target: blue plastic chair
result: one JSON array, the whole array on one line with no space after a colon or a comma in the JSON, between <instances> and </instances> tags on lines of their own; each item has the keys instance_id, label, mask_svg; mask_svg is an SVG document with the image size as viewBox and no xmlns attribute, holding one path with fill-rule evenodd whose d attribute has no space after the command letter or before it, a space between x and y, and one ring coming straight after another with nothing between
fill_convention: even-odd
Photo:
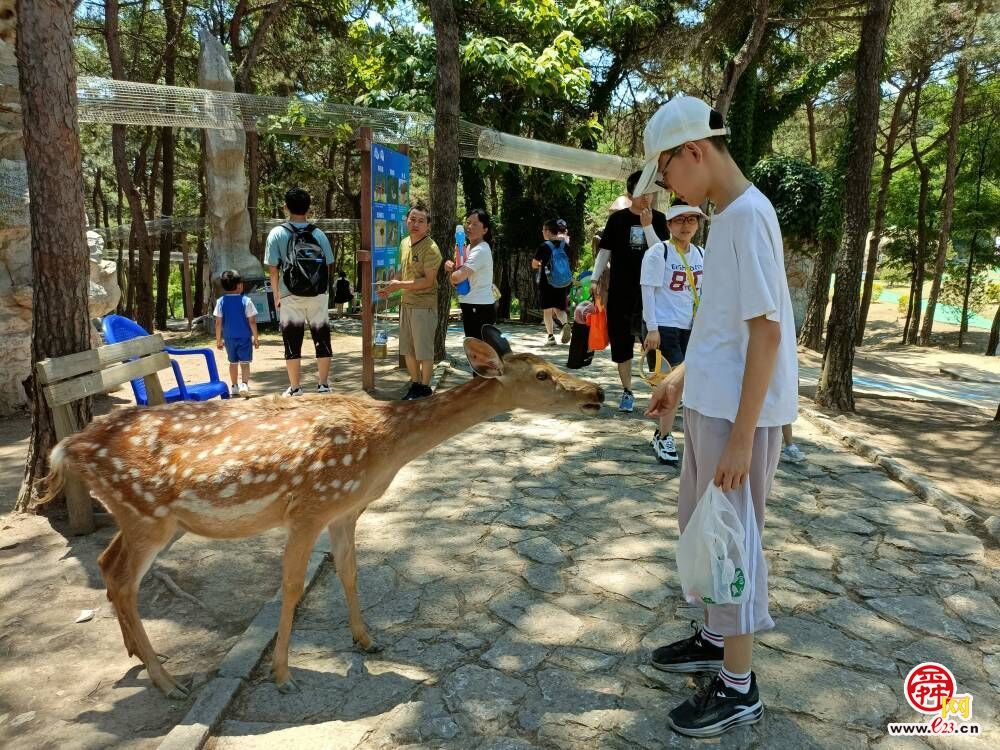
<instances>
[{"instance_id":1,"label":"blue plastic chair","mask_svg":"<svg viewBox=\"0 0 1000 750\"><path fill-rule=\"evenodd\" d=\"M182 401L204 401L217 397L226 399L230 397L229 387L219 379L215 357L213 350L207 348L197 349L178 348L165 346L166 353L172 355L201 355L205 357L210 379L209 383L185 384L179 364L175 359L170 360L171 367L177 382L178 386L165 391L164 396L167 403ZM111 313L102 320L102 331L107 344L119 343L135 338L150 335L133 320ZM145 384L141 377L130 381L137 404L143 406L149 405Z\"/></svg>"}]
</instances>

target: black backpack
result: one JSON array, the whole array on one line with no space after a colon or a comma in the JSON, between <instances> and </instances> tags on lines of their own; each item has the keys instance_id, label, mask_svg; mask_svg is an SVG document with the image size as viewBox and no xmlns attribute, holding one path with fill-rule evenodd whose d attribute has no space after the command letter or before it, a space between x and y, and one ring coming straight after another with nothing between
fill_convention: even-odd
<instances>
[{"instance_id":1,"label":"black backpack","mask_svg":"<svg viewBox=\"0 0 1000 750\"><path fill-rule=\"evenodd\" d=\"M329 275L324 251L312 233L317 228L311 224L299 229L290 223L281 224L291 235L282 262L282 280L289 293L294 296L313 297L328 293Z\"/></svg>"}]
</instances>

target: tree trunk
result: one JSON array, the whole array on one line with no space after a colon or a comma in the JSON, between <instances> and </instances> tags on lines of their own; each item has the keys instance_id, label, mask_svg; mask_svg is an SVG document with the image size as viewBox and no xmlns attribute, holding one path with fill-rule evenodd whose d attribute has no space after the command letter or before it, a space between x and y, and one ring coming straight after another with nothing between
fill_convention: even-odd
<instances>
[{"instance_id":1,"label":"tree trunk","mask_svg":"<svg viewBox=\"0 0 1000 750\"><path fill-rule=\"evenodd\" d=\"M920 175L920 179L917 212L917 244L914 255L913 272L911 278L911 291L906 322L904 326L903 344L916 344L917 333L922 305L922 293L926 260L927 232L927 209L929 194L930 168L924 163L916 145L916 121L921 91L919 85L915 94L913 114L913 126L910 139L915 163Z\"/></svg>"},{"instance_id":2,"label":"tree trunk","mask_svg":"<svg viewBox=\"0 0 1000 750\"><path fill-rule=\"evenodd\" d=\"M872 296L873 287L879 253L879 245L884 227L890 183L893 171L892 164L896 149L896 142L901 124L902 108L910 88L909 83L900 88L894 107L887 136L873 225L867 249L867 262L855 344L859 347L862 343Z\"/></svg>"},{"instance_id":3,"label":"tree trunk","mask_svg":"<svg viewBox=\"0 0 1000 750\"><path fill-rule=\"evenodd\" d=\"M174 130L170 128L163 128L161 133L162 153L162 180L161 217L172 219L174 212L176 141ZM168 292L170 271L170 256L175 236L174 231L161 231L159 249L160 256L157 267L157 287L155 316L157 328L166 329L167 323ZM186 12L186 2L182 2L179 17L174 7L175 0L164 0L162 4L165 18L167 45L164 56L164 84L171 86L176 85L176 61L179 30L183 23Z\"/></svg>"},{"instance_id":4,"label":"tree trunk","mask_svg":"<svg viewBox=\"0 0 1000 750\"><path fill-rule=\"evenodd\" d=\"M727 62L723 75L723 82L716 99L715 107L725 118L740 78L756 54L762 43L767 24L767 17L770 4L769 0L757 0L751 27L746 39L740 49L732 59Z\"/></svg>"},{"instance_id":5,"label":"tree trunk","mask_svg":"<svg viewBox=\"0 0 1000 750\"><path fill-rule=\"evenodd\" d=\"M430 8L436 41L435 136L433 179L431 186L432 235L446 259L452 257L453 238L451 225L457 214L457 189L460 157L459 140L460 65L459 58L459 29L455 6L450 0L430 0ZM450 311L452 288L442 268L439 274L438 308L439 318L434 347L435 361L441 361L446 357L445 341Z\"/></svg>"},{"instance_id":6,"label":"tree trunk","mask_svg":"<svg viewBox=\"0 0 1000 750\"><path fill-rule=\"evenodd\" d=\"M838 243L831 239L822 240L820 251L816 257L808 288L808 300L802 328L799 334L798 343L817 352L822 352L823 332L829 296L830 279L837 257Z\"/></svg>"},{"instance_id":7,"label":"tree trunk","mask_svg":"<svg viewBox=\"0 0 1000 750\"><path fill-rule=\"evenodd\" d=\"M1000 345L1000 306L998 306L992 325L985 353L986 356L995 356L999 354L998 345Z\"/></svg>"},{"instance_id":8,"label":"tree trunk","mask_svg":"<svg viewBox=\"0 0 1000 750\"><path fill-rule=\"evenodd\" d=\"M854 337L857 325L860 281L864 241L868 229L870 183L879 113L881 72L886 34L894 0L869 0L867 12L862 22L855 77L855 97L846 173L845 229L837 268L834 294L825 346L825 356L816 396L817 404L842 411L854 411L853 384Z\"/></svg>"},{"instance_id":9,"label":"tree trunk","mask_svg":"<svg viewBox=\"0 0 1000 750\"><path fill-rule=\"evenodd\" d=\"M969 299L971 291L972 281L974 274L975 250L978 239L979 230L978 229L973 232L970 244L963 298L963 304L960 322L960 328L958 340L959 347L961 347L964 341L964 337L968 330L969 304Z\"/></svg>"},{"instance_id":10,"label":"tree trunk","mask_svg":"<svg viewBox=\"0 0 1000 750\"><path fill-rule=\"evenodd\" d=\"M90 348L90 327L88 319L89 256L85 235L86 218L85 195L76 107L76 78L73 41L74 28L72 4L55 0L18 0L16 45L23 117L23 134L29 194L36 198L29 201L33 279L32 330L32 372L24 383L31 401L31 428L24 477L14 509L25 512L32 501L35 482L48 472L48 458L55 436L51 414L34 373L34 364L43 359L80 352ZM88 398L73 405L78 425L85 425L91 417Z\"/></svg>"},{"instance_id":11,"label":"tree trunk","mask_svg":"<svg viewBox=\"0 0 1000 750\"><path fill-rule=\"evenodd\" d=\"M810 98L805 105L806 109L808 128L808 132L810 151L810 162L813 167L818 166L818 155L817 148L816 129L814 111L814 101Z\"/></svg>"},{"instance_id":12,"label":"tree trunk","mask_svg":"<svg viewBox=\"0 0 1000 750\"><path fill-rule=\"evenodd\" d=\"M260 158L259 139L256 131L248 131L246 135L248 174L248 189L247 204L251 229L250 252L259 261L263 262L263 249L257 229L259 185L260 179Z\"/></svg>"},{"instance_id":13,"label":"tree trunk","mask_svg":"<svg viewBox=\"0 0 1000 750\"><path fill-rule=\"evenodd\" d=\"M957 169L957 151L959 132L961 127L965 98L969 76L968 63L963 55L958 67L956 91L951 114L947 143L946 169L944 187L944 203L938 241L938 246L933 277L923 324L920 332L919 343L925 346L930 344L934 315L944 272L952 221L955 198L955 185Z\"/></svg>"},{"instance_id":14,"label":"tree trunk","mask_svg":"<svg viewBox=\"0 0 1000 750\"><path fill-rule=\"evenodd\" d=\"M138 256L138 267L135 273L129 275L129 298L134 305L134 314L138 323L147 330L153 330L153 261L151 244L145 224L141 195L128 169L124 125L112 125L112 148L117 180L127 199L131 216L130 247L130 262L135 251ZM106 0L104 32L113 79L126 81L119 38L119 0Z\"/></svg>"}]
</instances>

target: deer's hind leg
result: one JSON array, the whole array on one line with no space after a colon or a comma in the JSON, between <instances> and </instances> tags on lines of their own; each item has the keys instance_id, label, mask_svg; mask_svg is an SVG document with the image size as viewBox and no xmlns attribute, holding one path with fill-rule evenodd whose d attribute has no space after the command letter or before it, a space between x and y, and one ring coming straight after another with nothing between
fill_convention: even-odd
<instances>
[{"instance_id":1,"label":"deer's hind leg","mask_svg":"<svg viewBox=\"0 0 1000 750\"><path fill-rule=\"evenodd\" d=\"M98 560L107 588L107 596L114 606L128 654L140 657L152 681L168 697L181 698L187 695L187 689L177 683L163 667L146 634L138 610L138 591L140 583L156 555L171 540L177 524L170 519L146 518L125 523Z\"/></svg>"},{"instance_id":2,"label":"deer's hind leg","mask_svg":"<svg viewBox=\"0 0 1000 750\"><path fill-rule=\"evenodd\" d=\"M368 652L376 652L381 650L368 632L361 610L357 588L357 573L355 535L356 524L359 514L353 514L340 518L329 524L328 529L337 574L343 586L348 610L349 622L353 640L358 646Z\"/></svg>"}]
</instances>

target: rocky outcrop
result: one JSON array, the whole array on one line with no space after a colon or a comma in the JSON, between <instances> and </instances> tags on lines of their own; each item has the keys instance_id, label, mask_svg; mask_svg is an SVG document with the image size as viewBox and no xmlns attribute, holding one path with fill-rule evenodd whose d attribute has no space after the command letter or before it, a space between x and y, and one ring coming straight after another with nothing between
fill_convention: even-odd
<instances>
[{"instance_id":1,"label":"rocky outcrop","mask_svg":"<svg viewBox=\"0 0 1000 750\"><path fill-rule=\"evenodd\" d=\"M206 155L206 175L209 233L211 238L208 250L212 281L216 280L222 272L228 269L236 269L245 277L263 277L262 264L249 252L252 230L247 204L248 187L244 169L246 138L243 130L205 129ZM234 92L234 81L227 52L221 43L206 30L200 32L201 52L199 62L199 88L227 92Z\"/></svg>"}]
</instances>

